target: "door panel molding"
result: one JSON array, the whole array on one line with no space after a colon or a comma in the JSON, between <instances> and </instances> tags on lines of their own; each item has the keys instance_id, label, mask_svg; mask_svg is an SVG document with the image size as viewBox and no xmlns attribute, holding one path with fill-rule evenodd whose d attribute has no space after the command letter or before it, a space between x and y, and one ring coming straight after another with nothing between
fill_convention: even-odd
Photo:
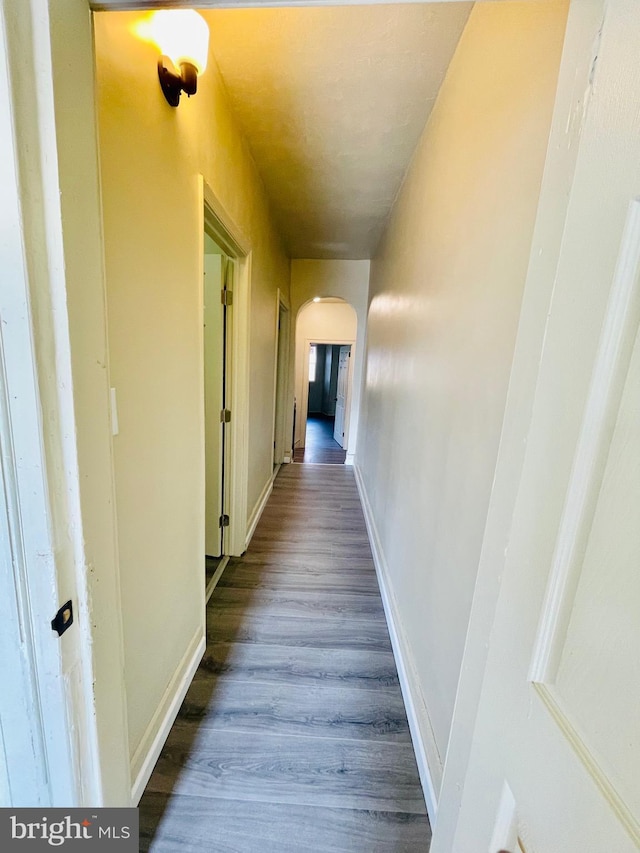
<instances>
[{"instance_id":1,"label":"door panel molding","mask_svg":"<svg viewBox=\"0 0 640 853\"><path fill-rule=\"evenodd\" d=\"M529 675L538 696L583 764L586 770L635 842L640 845L640 823L598 756L598 750L571 708L571 700L563 694L558 678L589 545L590 536L610 458L610 450L618 422L631 360L637 349L640 324L640 199L633 199L630 204L596 358L568 488L530 668Z\"/></svg>"},{"instance_id":2,"label":"door panel molding","mask_svg":"<svg viewBox=\"0 0 640 853\"><path fill-rule=\"evenodd\" d=\"M555 681L584 557L589 533L606 465L609 447L614 429L635 340L640 324L640 199L633 199L630 204L592 379L566 497L549 580L530 669L529 681L549 685Z\"/></svg>"},{"instance_id":3,"label":"door panel molding","mask_svg":"<svg viewBox=\"0 0 640 853\"><path fill-rule=\"evenodd\" d=\"M588 746L585 738L574 725L554 689L539 683L534 683L534 689L562 733L573 749L591 778L598 787L616 815L636 844L640 847L640 824L633 814Z\"/></svg>"}]
</instances>

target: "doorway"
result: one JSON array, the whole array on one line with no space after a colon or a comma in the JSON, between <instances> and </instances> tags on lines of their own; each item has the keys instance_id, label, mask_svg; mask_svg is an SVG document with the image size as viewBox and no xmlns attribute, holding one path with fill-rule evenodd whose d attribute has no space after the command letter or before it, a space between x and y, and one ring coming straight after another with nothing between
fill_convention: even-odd
<instances>
[{"instance_id":1,"label":"doorway","mask_svg":"<svg viewBox=\"0 0 640 853\"><path fill-rule=\"evenodd\" d=\"M308 382L306 400L306 423L304 445L295 449L294 461L325 464L344 464L346 456L351 349L351 345L328 342L311 342L308 351Z\"/></svg>"}]
</instances>

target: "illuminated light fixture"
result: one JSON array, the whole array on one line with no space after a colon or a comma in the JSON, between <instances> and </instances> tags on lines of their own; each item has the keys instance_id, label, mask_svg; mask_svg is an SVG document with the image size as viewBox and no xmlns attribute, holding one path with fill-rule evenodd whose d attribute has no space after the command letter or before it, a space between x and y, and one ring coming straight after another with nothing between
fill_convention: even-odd
<instances>
[{"instance_id":1,"label":"illuminated light fixture","mask_svg":"<svg viewBox=\"0 0 640 853\"><path fill-rule=\"evenodd\" d=\"M182 90L189 96L196 94L198 76L204 72L207 62L209 31L206 21L194 10L177 10L155 11L149 23L149 34L162 53L158 61L158 74L161 87L167 101L173 108L178 106Z\"/></svg>"},{"instance_id":2,"label":"illuminated light fixture","mask_svg":"<svg viewBox=\"0 0 640 853\"><path fill-rule=\"evenodd\" d=\"M313 302L317 303L321 301L321 297L317 296L313 298Z\"/></svg>"}]
</instances>

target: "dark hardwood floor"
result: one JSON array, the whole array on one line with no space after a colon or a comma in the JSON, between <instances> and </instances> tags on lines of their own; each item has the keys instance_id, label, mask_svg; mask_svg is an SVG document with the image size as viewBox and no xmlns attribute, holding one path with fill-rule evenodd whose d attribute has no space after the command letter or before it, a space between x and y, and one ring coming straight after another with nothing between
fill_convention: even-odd
<instances>
[{"instance_id":1,"label":"dark hardwood floor","mask_svg":"<svg viewBox=\"0 0 640 853\"><path fill-rule=\"evenodd\" d=\"M247 554L229 562L208 605L208 648L140 804L141 850L230 853L425 853L429 849L430 831L353 473L350 467L290 465L283 467Z\"/></svg>"},{"instance_id":2,"label":"dark hardwood floor","mask_svg":"<svg viewBox=\"0 0 640 853\"><path fill-rule=\"evenodd\" d=\"M293 462L299 462L330 464L344 464L346 457L346 451L333 439L334 419L323 416L309 415L307 419L307 425L305 439L305 447L294 449Z\"/></svg>"}]
</instances>

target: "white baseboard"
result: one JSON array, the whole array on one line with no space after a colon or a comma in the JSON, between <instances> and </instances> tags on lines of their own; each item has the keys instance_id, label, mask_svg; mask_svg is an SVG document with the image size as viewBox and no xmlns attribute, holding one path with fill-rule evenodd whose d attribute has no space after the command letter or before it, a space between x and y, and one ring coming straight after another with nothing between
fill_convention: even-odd
<instances>
[{"instance_id":1,"label":"white baseboard","mask_svg":"<svg viewBox=\"0 0 640 853\"><path fill-rule=\"evenodd\" d=\"M137 806L151 775L177 714L206 648L206 639L200 627L189 645L169 684L159 705L136 750L131 761L131 777L134 781L132 786L131 801L133 806Z\"/></svg>"},{"instance_id":2,"label":"white baseboard","mask_svg":"<svg viewBox=\"0 0 640 853\"><path fill-rule=\"evenodd\" d=\"M355 464L355 452L347 452L344 465L354 466Z\"/></svg>"},{"instance_id":3,"label":"white baseboard","mask_svg":"<svg viewBox=\"0 0 640 853\"><path fill-rule=\"evenodd\" d=\"M442 781L443 765L436 743L428 711L418 681L416 671L402 625L396 600L389 582L389 573L361 472L356 464L353 468L361 501L392 646L421 782L431 826L435 826L437 811L438 792Z\"/></svg>"},{"instance_id":4,"label":"white baseboard","mask_svg":"<svg viewBox=\"0 0 640 853\"><path fill-rule=\"evenodd\" d=\"M249 545L264 509L273 489L273 484L280 468L278 464L274 469L272 476L267 482L252 512L249 520L245 542L245 551Z\"/></svg>"},{"instance_id":5,"label":"white baseboard","mask_svg":"<svg viewBox=\"0 0 640 853\"><path fill-rule=\"evenodd\" d=\"M229 556L223 556L211 579L208 583L205 590L205 603L208 603L210 598L222 575L229 561Z\"/></svg>"}]
</instances>

